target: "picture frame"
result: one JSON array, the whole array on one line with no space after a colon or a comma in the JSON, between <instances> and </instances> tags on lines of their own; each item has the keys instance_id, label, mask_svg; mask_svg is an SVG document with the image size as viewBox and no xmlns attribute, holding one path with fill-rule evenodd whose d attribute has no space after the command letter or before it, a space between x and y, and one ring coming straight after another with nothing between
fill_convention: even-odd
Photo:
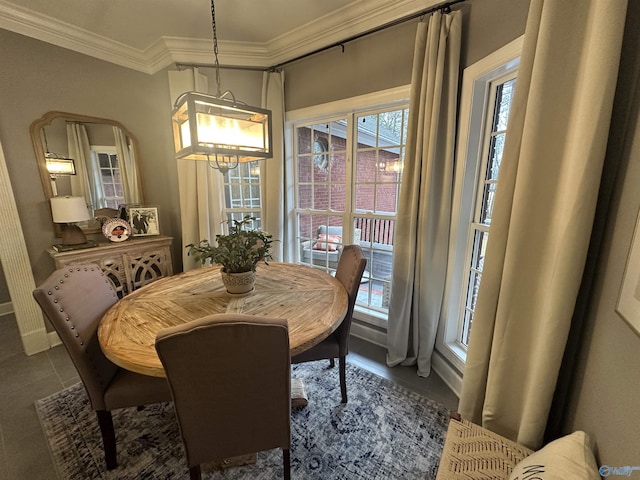
<instances>
[{"instance_id":1,"label":"picture frame","mask_svg":"<svg viewBox=\"0 0 640 480\"><path fill-rule=\"evenodd\" d=\"M636 219L636 223L630 249L628 255L618 300L616 308L616 312L627 322L637 335L640 335L640 211Z\"/></svg>"},{"instance_id":2,"label":"picture frame","mask_svg":"<svg viewBox=\"0 0 640 480\"><path fill-rule=\"evenodd\" d=\"M128 220L132 229L132 236L136 237L143 236L151 236L160 234L158 211L157 207L149 206L134 206L127 208Z\"/></svg>"}]
</instances>

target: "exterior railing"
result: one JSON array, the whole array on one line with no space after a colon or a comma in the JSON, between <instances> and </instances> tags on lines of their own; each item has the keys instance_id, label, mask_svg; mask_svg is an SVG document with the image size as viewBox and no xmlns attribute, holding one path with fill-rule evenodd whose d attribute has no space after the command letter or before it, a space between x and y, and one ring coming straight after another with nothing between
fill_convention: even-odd
<instances>
[{"instance_id":1,"label":"exterior railing","mask_svg":"<svg viewBox=\"0 0 640 480\"><path fill-rule=\"evenodd\" d=\"M360 240L363 242L368 242L386 245L393 245L393 240L395 224L395 220L389 219L358 217L355 218L355 228L362 230Z\"/></svg>"}]
</instances>

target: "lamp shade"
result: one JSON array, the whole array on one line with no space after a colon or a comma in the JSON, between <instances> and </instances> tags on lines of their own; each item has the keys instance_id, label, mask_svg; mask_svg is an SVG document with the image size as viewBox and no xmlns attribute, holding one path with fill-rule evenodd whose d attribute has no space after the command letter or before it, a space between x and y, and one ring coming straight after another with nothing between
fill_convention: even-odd
<instances>
[{"instance_id":1,"label":"lamp shade","mask_svg":"<svg viewBox=\"0 0 640 480\"><path fill-rule=\"evenodd\" d=\"M58 223L73 223L88 220L91 218L87 208L85 198L80 196L59 196L50 198L53 222Z\"/></svg>"},{"instance_id":2,"label":"lamp shade","mask_svg":"<svg viewBox=\"0 0 640 480\"><path fill-rule=\"evenodd\" d=\"M188 92L179 97L172 114L175 154L176 158L209 161L211 156L232 157L239 162L248 162L272 157L272 136L271 111L246 105L239 102L200 93Z\"/></svg>"}]
</instances>

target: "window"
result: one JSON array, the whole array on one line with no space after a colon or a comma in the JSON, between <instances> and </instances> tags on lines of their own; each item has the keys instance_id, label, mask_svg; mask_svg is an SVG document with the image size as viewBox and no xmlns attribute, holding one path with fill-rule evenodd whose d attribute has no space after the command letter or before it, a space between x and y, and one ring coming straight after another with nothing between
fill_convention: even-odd
<instances>
[{"instance_id":1,"label":"window","mask_svg":"<svg viewBox=\"0 0 640 480\"><path fill-rule=\"evenodd\" d=\"M509 113L516 81L515 72L509 74L504 78L491 83L489 99L487 130L483 143L482 162L479 174L479 183L476 196L474 214L469 226L469 234L466 251L467 257L464 266L464 276L465 282L463 286L460 319L460 330L457 341L466 348L468 344L477 297L479 287L481 279L493 208L493 203L503 151Z\"/></svg>"},{"instance_id":2,"label":"window","mask_svg":"<svg viewBox=\"0 0 640 480\"><path fill-rule=\"evenodd\" d=\"M260 229L262 225L261 177L260 172L260 164L258 160L252 162L240 163L237 168L231 169L224 175L225 215L228 220L241 220L247 215L255 218L250 227L254 229Z\"/></svg>"},{"instance_id":3,"label":"window","mask_svg":"<svg viewBox=\"0 0 640 480\"><path fill-rule=\"evenodd\" d=\"M336 117L329 116L312 122L298 122L293 125L295 206L294 213L295 244L297 248L295 260L334 273L344 244L359 243L368 261L356 302L358 308L379 319L386 319L391 279L394 232L405 142L408 111L405 104L389 107L356 111Z\"/></svg>"},{"instance_id":4,"label":"window","mask_svg":"<svg viewBox=\"0 0 640 480\"><path fill-rule=\"evenodd\" d=\"M111 208L118 209L119 205L126 203L125 201L118 159L115 147L103 146L92 146L91 149L93 158L96 165L97 178L95 180L98 184L97 186L100 208Z\"/></svg>"},{"instance_id":5,"label":"window","mask_svg":"<svg viewBox=\"0 0 640 480\"><path fill-rule=\"evenodd\" d=\"M521 40L519 39L468 68L464 72L459 124L462 126L458 140L457 151L452 248L450 256L450 272L447 288L447 301L444 314L445 324L440 326L438 349L452 364L462 371L471 332L479 287L481 281L487 243L489 237L494 197L499 177L499 173L512 98L515 90Z\"/></svg>"}]
</instances>

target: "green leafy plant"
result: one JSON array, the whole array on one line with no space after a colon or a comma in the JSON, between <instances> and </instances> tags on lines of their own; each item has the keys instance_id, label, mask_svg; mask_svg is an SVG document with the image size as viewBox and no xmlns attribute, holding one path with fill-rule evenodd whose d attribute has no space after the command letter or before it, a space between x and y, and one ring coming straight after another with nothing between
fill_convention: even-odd
<instances>
[{"instance_id":1,"label":"green leafy plant","mask_svg":"<svg viewBox=\"0 0 640 480\"><path fill-rule=\"evenodd\" d=\"M213 264L222 264L224 273L241 273L255 270L258 262L272 259L270 248L273 241L271 235L265 232L248 228L256 218L249 216L245 216L242 221L231 219L227 221L229 234L225 235L216 235L216 246L212 246L207 239L197 244L190 244L186 246L189 255L204 264L209 260Z\"/></svg>"}]
</instances>

